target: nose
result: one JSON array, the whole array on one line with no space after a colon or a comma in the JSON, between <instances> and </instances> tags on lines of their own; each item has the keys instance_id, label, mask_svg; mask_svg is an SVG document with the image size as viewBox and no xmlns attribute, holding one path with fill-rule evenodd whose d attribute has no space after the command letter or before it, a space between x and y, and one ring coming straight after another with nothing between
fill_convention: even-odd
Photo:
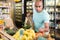
<instances>
[{"instance_id":1,"label":"nose","mask_svg":"<svg viewBox=\"0 0 60 40\"><path fill-rule=\"evenodd\" d=\"M35 8L38 10L39 10L39 7Z\"/></svg>"}]
</instances>

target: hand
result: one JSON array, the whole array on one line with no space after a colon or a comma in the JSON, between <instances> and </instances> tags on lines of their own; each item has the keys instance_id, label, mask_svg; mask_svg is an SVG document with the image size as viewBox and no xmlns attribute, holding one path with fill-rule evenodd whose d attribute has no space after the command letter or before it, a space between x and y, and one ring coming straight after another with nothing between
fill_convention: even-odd
<instances>
[{"instance_id":1,"label":"hand","mask_svg":"<svg viewBox=\"0 0 60 40\"><path fill-rule=\"evenodd\" d=\"M43 30L45 29L41 28L40 27L39 32L43 33L45 31Z\"/></svg>"}]
</instances>

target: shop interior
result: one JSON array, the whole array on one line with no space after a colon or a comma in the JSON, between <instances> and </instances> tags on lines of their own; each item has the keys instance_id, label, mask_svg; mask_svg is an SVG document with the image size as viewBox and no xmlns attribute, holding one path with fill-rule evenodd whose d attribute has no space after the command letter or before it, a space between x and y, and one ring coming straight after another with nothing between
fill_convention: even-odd
<instances>
[{"instance_id":1,"label":"shop interior","mask_svg":"<svg viewBox=\"0 0 60 40\"><path fill-rule=\"evenodd\" d=\"M38 40L34 38L37 36L35 35L36 34L32 28L30 28L31 26L29 25L29 23L28 23L28 26L25 26L26 23L25 22L26 21L26 15L27 15L27 13L30 13L33 14L33 4L35 2L35 0L0 0L0 40ZM49 14L50 15L50 23L49 23L50 25L49 25L50 32L49 32L49 37L48 37L46 35L44 37L46 37L48 40L60 40L60 16L59 16L60 15L60 0L45 0L43 2L44 3L44 8ZM27 31L30 31L30 32L27 32ZM25 36L28 35L28 37ZM31 38L30 35L32 35ZM31 16L32 16L32 15ZM32 23L31 23L32 24ZM24 32L25 32L25 33ZM26 32L27 32L27 33ZM31 32L31 33L30 32ZM30 33L30 34L29 34Z\"/></svg>"}]
</instances>

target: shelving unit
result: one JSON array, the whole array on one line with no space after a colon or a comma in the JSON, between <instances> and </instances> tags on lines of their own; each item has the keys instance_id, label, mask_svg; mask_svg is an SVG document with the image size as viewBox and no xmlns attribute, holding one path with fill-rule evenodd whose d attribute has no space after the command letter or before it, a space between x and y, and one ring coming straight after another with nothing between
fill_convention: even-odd
<instances>
[{"instance_id":1,"label":"shelving unit","mask_svg":"<svg viewBox=\"0 0 60 40\"><path fill-rule=\"evenodd\" d=\"M60 22L60 0L45 0L44 3L45 1L45 8L48 12L50 15L51 20L50 21L54 23L56 23L56 25L54 25L58 27L59 26ZM56 3L54 2L56 1ZM48 4L47 5L47 3L48 3ZM57 25L58 25L58 26L57 26Z\"/></svg>"},{"instance_id":2,"label":"shelving unit","mask_svg":"<svg viewBox=\"0 0 60 40\"><path fill-rule=\"evenodd\" d=\"M57 36L59 33L58 33L60 31L56 32L58 28L59 29L60 28L60 0L45 0L44 2L45 2L45 5L44 6L45 6L45 8L48 12L50 15L51 19L50 19L51 21L50 22L54 23L52 24L53 26L49 27L52 28L53 30L52 30L54 33L51 33L54 34L54 36L55 38L58 38L58 36ZM54 28L54 29L53 28ZM51 30L51 29L50 29Z\"/></svg>"},{"instance_id":3,"label":"shelving unit","mask_svg":"<svg viewBox=\"0 0 60 40\"><path fill-rule=\"evenodd\" d=\"M10 15L10 3L9 2L7 2L5 0L3 1L3 0L0 0L0 19L2 21L9 16L8 15ZM3 26L6 26L4 24L5 21L3 22ZM7 17L6 17L7 16ZM0 23L1 23L1 22ZM1 25L1 24L0 24ZM4 28L4 27L3 27Z\"/></svg>"},{"instance_id":4,"label":"shelving unit","mask_svg":"<svg viewBox=\"0 0 60 40\"><path fill-rule=\"evenodd\" d=\"M9 2L6 1L8 0L0 0L0 31L4 29L6 25L5 23L6 23L5 19L7 19L10 15L10 8L11 6Z\"/></svg>"},{"instance_id":5,"label":"shelving unit","mask_svg":"<svg viewBox=\"0 0 60 40\"><path fill-rule=\"evenodd\" d=\"M15 3L14 8L14 20L15 24L19 29L21 25L22 27L22 14L24 14L24 0L15 0L14 5Z\"/></svg>"},{"instance_id":6,"label":"shelving unit","mask_svg":"<svg viewBox=\"0 0 60 40\"><path fill-rule=\"evenodd\" d=\"M2 2L0 2L0 13L1 15L5 14L9 14L10 12L10 8L9 10L10 6L9 8L9 3L4 2L6 3Z\"/></svg>"},{"instance_id":7,"label":"shelving unit","mask_svg":"<svg viewBox=\"0 0 60 40\"><path fill-rule=\"evenodd\" d=\"M15 9L16 9L15 13L15 17L16 21L22 22L22 2L18 2L20 3L15 3Z\"/></svg>"},{"instance_id":8,"label":"shelving unit","mask_svg":"<svg viewBox=\"0 0 60 40\"><path fill-rule=\"evenodd\" d=\"M46 11L47 11L51 14L50 17L51 15L51 20L55 20L54 19L54 9L55 5L54 6L55 3L54 2L55 0L45 0L45 6L44 4ZM59 4L60 1L58 0L56 0L56 8L55 7L56 12L57 15L56 16L57 21L59 17L60 19L59 15L60 11L60 2ZM52 18L53 18L53 19L52 19Z\"/></svg>"},{"instance_id":9,"label":"shelving unit","mask_svg":"<svg viewBox=\"0 0 60 40\"><path fill-rule=\"evenodd\" d=\"M26 12L29 13L27 12L33 13L33 1L31 0L32 1L27 1L26 6Z\"/></svg>"}]
</instances>

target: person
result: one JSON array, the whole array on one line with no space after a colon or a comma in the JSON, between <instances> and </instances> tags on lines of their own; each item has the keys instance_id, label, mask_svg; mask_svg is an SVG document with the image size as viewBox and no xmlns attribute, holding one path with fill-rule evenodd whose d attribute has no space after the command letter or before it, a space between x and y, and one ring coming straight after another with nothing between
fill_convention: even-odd
<instances>
[{"instance_id":1,"label":"person","mask_svg":"<svg viewBox=\"0 0 60 40\"><path fill-rule=\"evenodd\" d=\"M15 32L19 29L14 25L12 18L11 19L10 15L3 15L4 19L4 27L5 25L4 30L9 31L7 30L11 30Z\"/></svg>"},{"instance_id":2,"label":"person","mask_svg":"<svg viewBox=\"0 0 60 40\"><path fill-rule=\"evenodd\" d=\"M41 32L45 32L47 35L49 32L49 20L50 20L48 12L44 10L43 5L43 1L41 0L42 1L38 0L34 3L33 12L33 19L34 25L34 29L36 33Z\"/></svg>"},{"instance_id":3,"label":"person","mask_svg":"<svg viewBox=\"0 0 60 40\"><path fill-rule=\"evenodd\" d=\"M24 26L28 25L28 27L29 25L31 29L33 27L32 22L32 13L28 12L27 11L25 19L25 23Z\"/></svg>"}]
</instances>

